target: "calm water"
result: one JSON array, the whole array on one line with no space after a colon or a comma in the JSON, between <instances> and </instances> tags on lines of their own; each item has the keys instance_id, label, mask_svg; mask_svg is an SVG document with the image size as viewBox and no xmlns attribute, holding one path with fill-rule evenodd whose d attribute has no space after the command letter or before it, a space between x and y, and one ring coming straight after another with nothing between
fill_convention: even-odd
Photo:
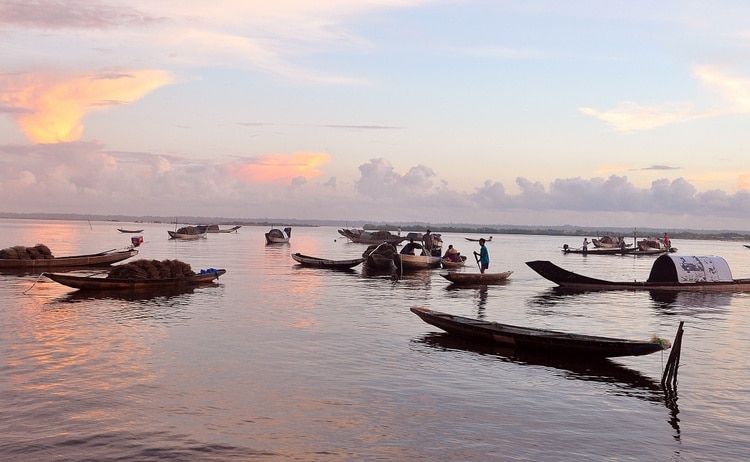
<instances>
[{"instance_id":1,"label":"calm water","mask_svg":"<svg viewBox=\"0 0 750 462\"><path fill-rule=\"evenodd\" d=\"M562 255L563 243L578 247L580 238L497 235L489 245L492 271L514 270L508 284L484 289L452 289L436 270L399 280L363 276L361 266L345 273L301 268L289 257L294 252L339 259L359 257L366 246L347 242L332 228L294 228L290 245L265 246L262 228L242 227L237 234L213 234L204 240L189 242L167 240L168 224L0 220L0 247L45 243L57 257L128 246L131 235L117 233L116 227L145 228L138 258L183 260L197 270L214 266L228 269L217 286L148 298L86 297L38 276L0 275L0 353L0 460L209 460L468 460L745 460L750 449L750 294L682 294L666 299L639 292L561 294L524 264L529 259L548 259L576 272L612 279L646 279L654 257ZM627 338L674 337L679 321L686 321L676 406L668 406L658 385L667 354L618 359L595 367L506 351L491 351L455 342L410 313L412 305L508 323ZM736 277L750 277L750 252L742 243L674 240L681 254L724 256ZM468 255L479 245L465 240L466 234L443 234L444 241Z\"/></svg>"}]
</instances>

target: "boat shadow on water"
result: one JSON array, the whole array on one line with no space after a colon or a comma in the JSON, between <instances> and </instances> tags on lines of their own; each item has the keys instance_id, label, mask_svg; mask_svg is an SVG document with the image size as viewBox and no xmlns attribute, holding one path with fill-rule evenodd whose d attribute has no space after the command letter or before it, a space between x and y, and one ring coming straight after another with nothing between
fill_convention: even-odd
<instances>
[{"instance_id":1,"label":"boat shadow on water","mask_svg":"<svg viewBox=\"0 0 750 462\"><path fill-rule=\"evenodd\" d=\"M567 379L607 384L613 387L613 393L624 396L631 396L648 402L662 404L670 411L669 423L679 433L679 422L676 390L664 389L659 382L637 371L618 364L607 358L603 358L593 361L580 361L559 356L530 351L522 351L509 347L471 341L459 336L443 333L428 333L416 338L411 341L441 351L465 351L484 356L493 357L502 362L526 366L535 366L551 369L553 373Z\"/></svg>"}]
</instances>

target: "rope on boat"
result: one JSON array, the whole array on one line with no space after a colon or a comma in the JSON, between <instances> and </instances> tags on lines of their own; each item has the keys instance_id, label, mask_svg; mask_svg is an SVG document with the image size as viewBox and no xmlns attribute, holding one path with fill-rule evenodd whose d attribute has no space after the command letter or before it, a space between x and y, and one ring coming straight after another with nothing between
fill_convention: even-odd
<instances>
[{"instance_id":1,"label":"rope on boat","mask_svg":"<svg viewBox=\"0 0 750 462\"><path fill-rule=\"evenodd\" d=\"M27 295L30 290L41 280L41 278L46 276L46 273L42 272L43 273L40 273L32 285L22 293L25 295Z\"/></svg>"}]
</instances>

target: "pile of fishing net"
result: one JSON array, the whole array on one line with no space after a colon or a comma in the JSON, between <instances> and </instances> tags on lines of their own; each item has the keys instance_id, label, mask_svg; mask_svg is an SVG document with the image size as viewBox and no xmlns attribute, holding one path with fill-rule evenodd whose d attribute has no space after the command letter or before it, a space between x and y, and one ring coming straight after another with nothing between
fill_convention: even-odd
<instances>
[{"instance_id":1,"label":"pile of fishing net","mask_svg":"<svg viewBox=\"0 0 750 462\"><path fill-rule=\"evenodd\" d=\"M129 263L115 266L108 274L107 278L128 279L155 279L178 278L183 278L195 275L190 265L178 260L171 260L167 259L160 261L156 260L140 259Z\"/></svg>"},{"instance_id":2,"label":"pile of fishing net","mask_svg":"<svg viewBox=\"0 0 750 462\"><path fill-rule=\"evenodd\" d=\"M43 244L38 244L34 247L14 246L0 250L0 259L14 259L25 260L46 259L50 259L54 258L49 248Z\"/></svg>"},{"instance_id":3,"label":"pile of fishing net","mask_svg":"<svg viewBox=\"0 0 750 462\"><path fill-rule=\"evenodd\" d=\"M176 230L175 232L179 234L193 235L200 234L201 234L205 231L202 231L199 227L193 226L189 226L185 227L182 227Z\"/></svg>"}]
</instances>

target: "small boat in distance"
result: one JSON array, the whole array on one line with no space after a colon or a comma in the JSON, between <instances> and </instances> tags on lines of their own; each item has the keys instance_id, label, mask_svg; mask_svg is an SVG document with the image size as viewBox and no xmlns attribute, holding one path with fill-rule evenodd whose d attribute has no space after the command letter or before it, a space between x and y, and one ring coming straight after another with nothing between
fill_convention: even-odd
<instances>
[{"instance_id":1,"label":"small boat in distance","mask_svg":"<svg viewBox=\"0 0 750 462\"><path fill-rule=\"evenodd\" d=\"M302 266L319 268L334 269L350 269L364 262L365 258L361 258L342 260L332 260L309 256L298 253L292 254L292 258Z\"/></svg>"},{"instance_id":2,"label":"small boat in distance","mask_svg":"<svg viewBox=\"0 0 750 462\"><path fill-rule=\"evenodd\" d=\"M407 239L399 235L395 235L386 230L382 230L370 232L363 229L350 229L344 228L337 230L339 234L345 237L354 243L373 244L378 244L386 242L396 245Z\"/></svg>"},{"instance_id":3,"label":"small boat in distance","mask_svg":"<svg viewBox=\"0 0 750 462\"><path fill-rule=\"evenodd\" d=\"M145 230L141 229L135 230L131 230L120 228L117 229L117 230L122 233L141 233Z\"/></svg>"},{"instance_id":4,"label":"small boat in distance","mask_svg":"<svg viewBox=\"0 0 750 462\"><path fill-rule=\"evenodd\" d=\"M218 224L213 224L209 225L198 225L198 228L202 230L207 233L227 233L238 232L236 231L243 226L237 225L227 229L221 229Z\"/></svg>"},{"instance_id":5,"label":"small boat in distance","mask_svg":"<svg viewBox=\"0 0 750 462\"><path fill-rule=\"evenodd\" d=\"M66 268L104 266L108 266L135 256L139 251L131 247L119 250L113 249L93 254L55 257L49 251L42 243L34 247L17 246L0 251L0 269L21 270L27 271L34 270L44 271L54 268ZM33 254L17 255L21 251L28 252L31 248ZM39 248L47 249L44 256L39 255Z\"/></svg>"},{"instance_id":6,"label":"small boat in distance","mask_svg":"<svg viewBox=\"0 0 750 462\"><path fill-rule=\"evenodd\" d=\"M272 228L269 232L265 233L266 244L288 243L291 235L292 227L285 227L283 230L275 228Z\"/></svg>"},{"instance_id":7,"label":"small boat in distance","mask_svg":"<svg viewBox=\"0 0 750 462\"><path fill-rule=\"evenodd\" d=\"M501 284L506 282L513 271L508 271L500 273L473 273L455 272L441 273L441 276L456 285L471 285L476 286L496 284Z\"/></svg>"},{"instance_id":8,"label":"small boat in distance","mask_svg":"<svg viewBox=\"0 0 750 462\"><path fill-rule=\"evenodd\" d=\"M587 291L610 290L690 291L715 292L750 292L750 278L740 279L733 279L728 264L723 258L715 256L690 256L663 254L656 259L652 267L649 277L646 281L611 281L594 278L578 274L564 269L548 261L539 260L526 262L529 267L545 278L566 289Z\"/></svg>"},{"instance_id":9,"label":"small boat in distance","mask_svg":"<svg viewBox=\"0 0 750 462\"><path fill-rule=\"evenodd\" d=\"M465 237L466 240L472 242L477 242L481 239L483 239L483 238L471 238ZM486 242L491 242L493 238L493 236L489 236L488 238L484 239L485 241Z\"/></svg>"},{"instance_id":10,"label":"small boat in distance","mask_svg":"<svg viewBox=\"0 0 750 462\"><path fill-rule=\"evenodd\" d=\"M206 231L197 226L187 226L174 230L176 231L167 231L170 239L185 240L197 240L202 238L206 238Z\"/></svg>"},{"instance_id":11,"label":"small boat in distance","mask_svg":"<svg viewBox=\"0 0 750 462\"><path fill-rule=\"evenodd\" d=\"M586 335L556 331L516 326L452 315L415 306L409 309L424 321L453 335L481 343L507 345L520 350L531 350L583 360L600 360L611 357L645 355L668 349L672 346L668 340L657 338L643 341Z\"/></svg>"}]
</instances>

